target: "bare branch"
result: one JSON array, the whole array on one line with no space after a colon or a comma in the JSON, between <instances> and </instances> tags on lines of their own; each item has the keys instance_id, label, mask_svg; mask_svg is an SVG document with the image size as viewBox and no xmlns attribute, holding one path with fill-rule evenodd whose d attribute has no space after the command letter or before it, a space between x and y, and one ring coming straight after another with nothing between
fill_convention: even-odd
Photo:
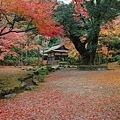
<instances>
[{"instance_id":1,"label":"bare branch","mask_svg":"<svg viewBox=\"0 0 120 120\"><path fill-rule=\"evenodd\" d=\"M0 32L0 36L1 35L3 31L8 27L6 26L2 28Z\"/></svg>"},{"instance_id":2,"label":"bare branch","mask_svg":"<svg viewBox=\"0 0 120 120\"><path fill-rule=\"evenodd\" d=\"M1 12L5 17L5 18L9 25L10 24L11 24L8 18L7 19L7 15L3 12Z\"/></svg>"},{"instance_id":3,"label":"bare branch","mask_svg":"<svg viewBox=\"0 0 120 120\"><path fill-rule=\"evenodd\" d=\"M14 30L10 30L7 32L1 33L0 36L2 36L6 34L8 34L12 32L18 33L23 32L27 32L31 30L36 29L36 27L34 27L29 29L23 30L18 30L20 31Z\"/></svg>"}]
</instances>

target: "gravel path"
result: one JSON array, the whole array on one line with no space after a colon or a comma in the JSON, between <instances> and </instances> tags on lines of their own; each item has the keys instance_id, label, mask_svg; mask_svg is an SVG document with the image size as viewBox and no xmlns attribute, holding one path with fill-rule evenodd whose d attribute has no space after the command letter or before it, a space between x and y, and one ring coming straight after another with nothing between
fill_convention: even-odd
<instances>
[{"instance_id":1,"label":"gravel path","mask_svg":"<svg viewBox=\"0 0 120 120\"><path fill-rule=\"evenodd\" d=\"M64 69L50 74L46 79L45 82L40 84L39 88L34 91L30 92L25 92L18 95L14 99L4 100L0 100L0 120L120 120L120 69L116 70L96 71L79 71L75 69Z\"/></svg>"}]
</instances>

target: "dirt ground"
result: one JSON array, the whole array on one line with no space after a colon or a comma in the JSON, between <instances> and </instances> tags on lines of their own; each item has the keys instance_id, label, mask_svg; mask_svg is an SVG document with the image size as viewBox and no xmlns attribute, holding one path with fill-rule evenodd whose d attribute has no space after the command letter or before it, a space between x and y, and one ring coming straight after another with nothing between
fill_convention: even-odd
<instances>
[{"instance_id":1,"label":"dirt ground","mask_svg":"<svg viewBox=\"0 0 120 120\"><path fill-rule=\"evenodd\" d=\"M0 100L0 120L120 120L120 66L116 65L117 66L109 65L109 70L97 71L80 71L75 68L71 68L67 69L59 70L53 73L50 73L47 77L44 83L41 83L39 87L34 91L30 92L25 92L17 95L15 98L6 100Z\"/></svg>"}]
</instances>

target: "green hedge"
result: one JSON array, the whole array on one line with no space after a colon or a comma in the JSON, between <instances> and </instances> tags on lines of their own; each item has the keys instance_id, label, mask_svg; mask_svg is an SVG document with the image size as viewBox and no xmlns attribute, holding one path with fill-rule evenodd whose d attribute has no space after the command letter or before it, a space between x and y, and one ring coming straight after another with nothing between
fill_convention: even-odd
<instances>
[{"instance_id":1,"label":"green hedge","mask_svg":"<svg viewBox=\"0 0 120 120\"><path fill-rule=\"evenodd\" d=\"M96 71L97 70L107 70L108 68L108 66L104 66L96 65L79 65L76 67L80 70L86 71L91 70L95 71L94 70Z\"/></svg>"}]
</instances>

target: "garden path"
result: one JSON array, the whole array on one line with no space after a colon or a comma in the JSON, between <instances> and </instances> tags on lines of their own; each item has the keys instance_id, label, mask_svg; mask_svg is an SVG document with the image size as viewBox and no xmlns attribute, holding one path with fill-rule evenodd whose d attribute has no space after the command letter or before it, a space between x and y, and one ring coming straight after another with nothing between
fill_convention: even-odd
<instances>
[{"instance_id":1,"label":"garden path","mask_svg":"<svg viewBox=\"0 0 120 120\"><path fill-rule=\"evenodd\" d=\"M59 70L55 72L48 75L45 81L45 82L40 84L39 88L34 91L30 92L25 92L17 95L15 98L6 100L0 100L0 120L120 120L120 69L115 69L99 71L79 71L76 69L70 68L72 69L67 69Z\"/></svg>"}]
</instances>

